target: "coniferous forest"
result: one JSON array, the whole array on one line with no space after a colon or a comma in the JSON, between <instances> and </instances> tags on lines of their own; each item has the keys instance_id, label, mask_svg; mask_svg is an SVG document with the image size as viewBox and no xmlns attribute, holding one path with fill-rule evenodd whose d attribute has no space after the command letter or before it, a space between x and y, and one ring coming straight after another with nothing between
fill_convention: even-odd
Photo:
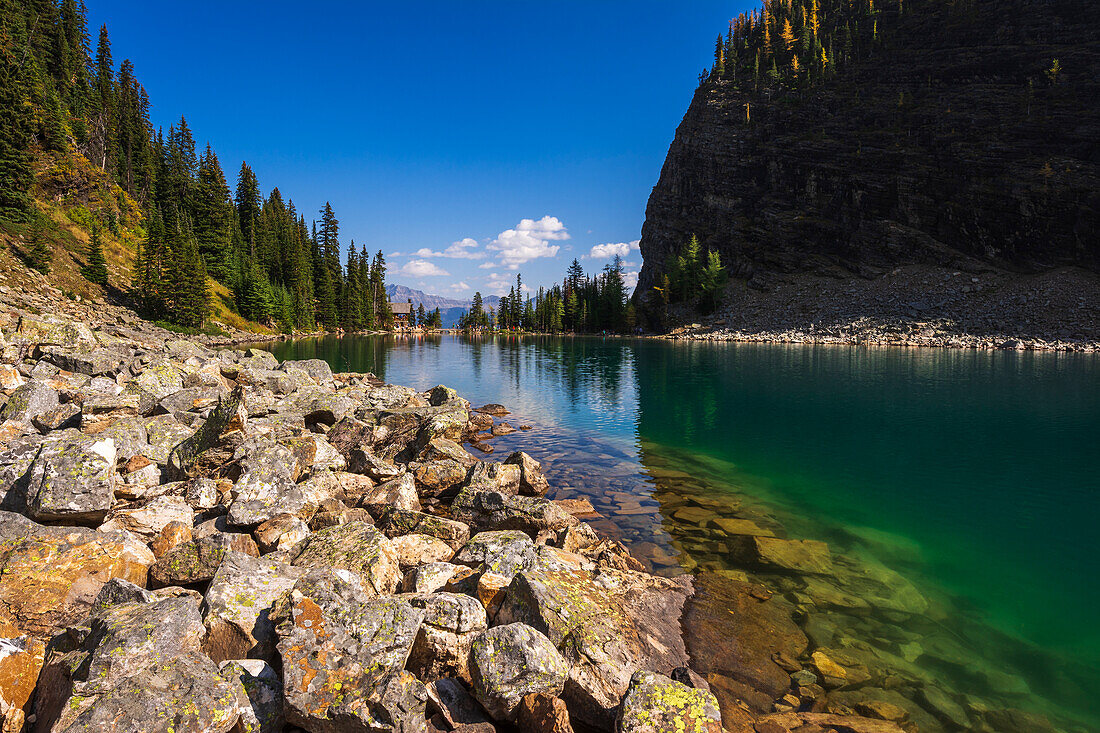
<instances>
[{"instance_id":1,"label":"coniferous forest","mask_svg":"<svg viewBox=\"0 0 1100 733\"><path fill-rule=\"evenodd\" d=\"M352 241L342 262L338 218L330 205L300 209L276 187L266 193L247 162L240 165L233 190L212 145L200 145L184 117L164 131L150 122L150 100L128 59L116 65L107 27L90 32L83 2L77 0L0 0L0 219L24 225L30 241L20 254L29 266L48 273L51 255L42 242L48 206L64 207L66 216L90 234L82 272L91 283L109 285L101 238L106 232L133 251L132 273L114 286L130 291L146 317L190 328L201 328L211 313L212 279L228 289L232 306L241 317L288 331L384 328L392 322L385 293L386 262L380 250L373 256Z\"/></svg>"}]
</instances>

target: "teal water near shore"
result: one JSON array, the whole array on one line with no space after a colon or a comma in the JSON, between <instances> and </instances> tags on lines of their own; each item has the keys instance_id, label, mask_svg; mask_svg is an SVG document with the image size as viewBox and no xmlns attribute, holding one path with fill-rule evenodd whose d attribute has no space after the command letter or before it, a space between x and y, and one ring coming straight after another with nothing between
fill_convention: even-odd
<instances>
[{"instance_id":1,"label":"teal water near shore","mask_svg":"<svg viewBox=\"0 0 1100 733\"><path fill-rule=\"evenodd\" d=\"M666 490L678 471L688 475L682 490L704 495L703 504L746 504L793 536L842 543L855 537L878 560L912 581L930 601L932 619L1007 674L1027 682L1021 706L1050 711L1100 730L1100 531L1100 356L1045 353L666 342L591 338L498 337L475 340L452 336L418 338L349 336L283 342L270 346L280 359L324 358L336 371L371 371L388 381L424 388L443 382L476 404L498 401L511 409L510 423L534 428L494 440L498 454L521 447L545 462L557 497L588 496L606 518L599 524L638 550L658 573L722 566L722 551L688 541ZM953 683L963 689L972 677L962 669Z\"/></svg>"}]
</instances>

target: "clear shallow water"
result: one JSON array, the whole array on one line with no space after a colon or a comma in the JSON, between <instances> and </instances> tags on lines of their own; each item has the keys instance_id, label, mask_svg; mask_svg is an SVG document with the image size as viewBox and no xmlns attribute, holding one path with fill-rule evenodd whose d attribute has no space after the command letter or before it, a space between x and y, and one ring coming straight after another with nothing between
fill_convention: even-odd
<instances>
[{"instance_id":1,"label":"clear shallow water","mask_svg":"<svg viewBox=\"0 0 1100 733\"><path fill-rule=\"evenodd\" d=\"M689 495L714 511L774 524L791 537L822 539L837 548L855 547L910 579L930 602L930 620L968 643L964 653L1026 682L1030 693L1009 702L1080 720L1089 729L1099 729L1100 643L1100 358L1084 355L731 344L686 344L650 341L498 337L476 341L445 335L436 338L358 337L313 339L272 345L278 358L324 358L337 370L370 371L391 382L425 388L444 382L475 403L499 402L510 408L512 425L530 424L534 429L494 440L498 454L520 447L544 461L558 497L588 495L606 519L595 523L630 544L657 572L725 568L724 546L684 517L675 497ZM984 686L963 663L952 663L955 690Z\"/></svg>"}]
</instances>

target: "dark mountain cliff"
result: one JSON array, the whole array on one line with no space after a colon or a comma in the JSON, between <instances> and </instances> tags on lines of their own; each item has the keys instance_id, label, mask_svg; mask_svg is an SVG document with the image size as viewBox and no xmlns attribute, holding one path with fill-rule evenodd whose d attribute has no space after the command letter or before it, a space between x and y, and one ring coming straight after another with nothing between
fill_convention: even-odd
<instances>
[{"instance_id":1,"label":"dark mountain cliff","mask_svg":"<svg viewBox=\"0 0 1100 733\"><path fill-rule=\"evenodd\" d=\"M678 131L648 205L642 240L641 293L654 284L670 258L694 232L707 248L718 249L733 275L763 284L769 273L857 274L871 277L895 265L927 263L956 267L992 266L1032 272L1066 264L1100 270L1100 2L1085 0L906 0L904 7L891 0L881 4L881 43L833 77L796 89L713 80L702 83Z\"/></svg>"}]
</instances>

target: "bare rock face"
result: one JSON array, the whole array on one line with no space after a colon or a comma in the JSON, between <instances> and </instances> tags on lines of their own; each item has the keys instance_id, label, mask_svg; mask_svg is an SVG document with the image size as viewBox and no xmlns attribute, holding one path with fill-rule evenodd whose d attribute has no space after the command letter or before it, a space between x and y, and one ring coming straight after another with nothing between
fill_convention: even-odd
<instances>
[{"instance_id":1,"label":"bare rock face","mask_svg":"<svg viewBox=\"0 0 1100 733\"><path fill-rule=\"evenodd\" d=\"M1096 152L1100 82L1093 71L1100 60L1100 8L1087 0L1057 0L1045 3L982 2L962 8L938 2L916 0L878 25L889 36L870 58L853 62L836 77L809 90L738 90L732 81L706 83L697 91L670 148L659 181L649 199L640 247L644 261L637 292L648 293L693 233L738 277L766 284L768 273L816 272L873 275L898 265L934 262L955 268L990 263L1031 270L1076 265L1095 270L1100 266L1100 162ZM1055 85L1042 75L1054 59L1075 59ZM944 155L943 140L951 139L951 155Z\"/></svg>"},{"instance_id":2,"label":"bare rock face","mask_svg":"<svg viewBox=\"0 0 1100 733\"><path fill-rule=\"evenodd\" d=\"M305 546L293 561L293 565L305 568L316 568L325 567L352 571L362 578L367 587L378 595L394 593L401 579L398 555L388 539L372 525L359 521L355 521L325 529L310 536Z\"/></svg>"},{"instance_id":3,"label":"bare rock face","mask_svg":"<svg viewBox=\"0 0 1100 733\"><path fill-rule=\"evenodd\" d=\"M206 636L203 643L203 650L216 662L248 657L270 660L274 658L275 634L269 614L274 603L283 593L291 589L295 583L307 571L271 559L257 558L232 550L227 553L216 571L204 598Z\"/></svg>"},{"instance_id":4,"label":"bare rock face","mask_svg":"<svg viewBox=\"0 0 1100 733\"><path fill-rule=\"evenodd\" d=\"M691 688L664 676L645 671L639 671L633 675L616 720L615 733L658 733L662 731L682 731L686 733L722 733L722 720L715 697L707 691Z\"/></svg>"},{"instance_id":5,"label":"bare rock face","mask_svg":"<svg viewBox=\"0 0 1100 733\"><path fill-rule=\"evenodd\" d=\"M139 541L128 533L99 532L84 528L41 526L20 515L0 511L0 627L41 638L48 638L59 629L76 622L85 615L103 585L113 578L122 578L140 585L145 585L149 567L155 562L152 553Z\"/></svg>"},{"instance_id":6,"label":"bare rock face","mask_svg":"<svg viewBox=\"0 0 1100 733\"><path fill-rule=\"evenodd\" d=\"M57 407L59 403L58 392L43 381L32 379L15 390L0 411L0 420L31 420L39 415Z\"/></svg>"},{"instance_id":7,"label":"bare rock face","mask_svg":"<svg viewBox=\"0 0 1100 733\"><path fill-rule=\"evenodd\" d=\"M426 731L424 685L404 669L424 613L396 597L377 598L365 591L363 582L348 570L314 569L296 583L293 589L282 598L272 615L279 636L278 649L282 663L286 715L289 723L320 733L359 731L376 733Z\"/></svg>"},{"instance_id":8,"label":"bare rock face","mask_svg":"<svg viewBox=\"0 0 1100 733\"><path fill-rule=\"evenodd\" d=\"M216 665L198 650L203 634L198 599L187 595L143 601L101 605L84 626L71 629L68 635L56 637L49 647L36 697L37 730L53 732L87 730L150 731L167 733L211 731L222 733L236 726L243 703L243 689L220 674Z\"/></svg>"},{"instance_id":9,"label":"bare rock face","mask_svg":"<svg viewBox=\"0 0 1100 733\"><path fill-rule=\"evenodd\" d=\"M689 580L674 580L627 571L556 566L540 563L533 568L520 571L513 577L494 622L499 623L525 622L546 635L572 664L562 695L574 717L596 727L609 728L620 700L630 684L631 675L638 669L670 671L689 662L679 626L685 599L692 593Z\"/></svg>"},{"instance_id":10,"label":"bare rock face","mask_svg":"<svg viewBox=\"0 0 1100 733\"><path fill-rule=\"evenodd\" d=\"M522 623L514 623L495 627L473 640L469 662L474 696L496 720L515 721L522 698L531 693L561 694L570 666L550 640L538 631Z\"/></svg>"}]
</instances>

